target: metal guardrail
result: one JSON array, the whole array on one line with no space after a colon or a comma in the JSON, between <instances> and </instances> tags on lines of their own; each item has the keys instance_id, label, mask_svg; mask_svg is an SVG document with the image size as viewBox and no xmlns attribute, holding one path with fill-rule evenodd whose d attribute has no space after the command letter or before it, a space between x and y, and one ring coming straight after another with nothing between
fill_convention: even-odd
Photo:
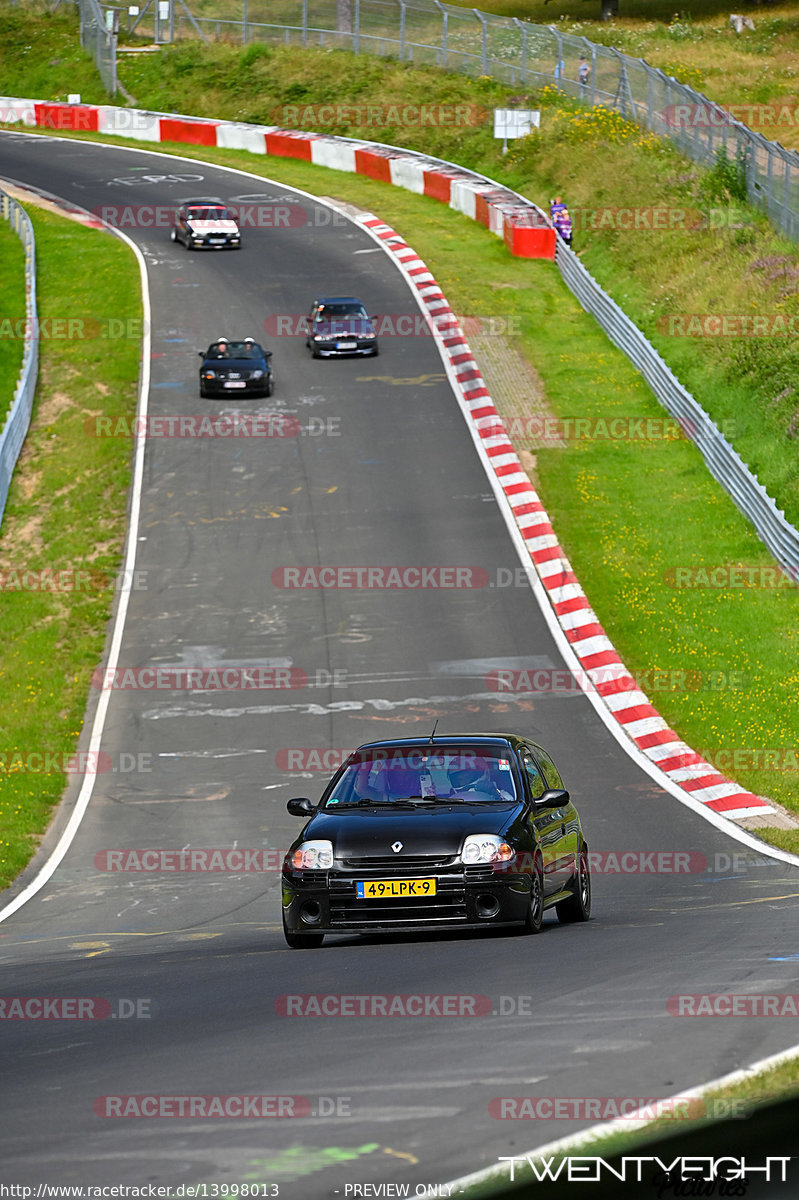
<instances>
[{"instance_id":1,"label":"metal guardrail","mask_svg":"<svg viewBox=\"0 0 799 1200\"><path fill-rule=\"evenodd\" d=\"M23 362L13 401L0 434L0 523L3 516L14 469L30 424L38 372L39 334L36 304L36 281L35 242L33 228L27 213L19 204L5 193L0 190L0 216L7 221L23 242L26 258L25 270L26 292L26 331Z\"/></svg>"},{"instance_id":2,"label":"metal guardrail","mask_svg":"<svg viewBox=\"0 0 799 1200\"><path fill-rule=\"evenodd\" d=\"M741 512L752 522L758 535L791 578L799 580L799 531L786 520L782 512L695 398L686 390L642 332L602 289L575 254L558 238L556 263L565 282L585 310L593 315L610 339L630 360L641 373L662 405L680 424L685 434L699 447L709 471L731 497Z\"/></svg>"}]
</instances>

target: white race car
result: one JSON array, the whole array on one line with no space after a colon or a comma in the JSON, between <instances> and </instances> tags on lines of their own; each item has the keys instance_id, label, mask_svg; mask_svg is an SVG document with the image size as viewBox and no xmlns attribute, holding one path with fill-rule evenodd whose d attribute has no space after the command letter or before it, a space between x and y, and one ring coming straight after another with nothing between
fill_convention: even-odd
<instances>
[{"instance_id":1,"label":"white race car","mask_svg":"<svg viewBox=\"0 0 799 1200\"><path fill-rule=\"evenodd\" d=\"M239 248L241 243L239 227L236 221L223 203L216 201L197 200L184 203L176 210L171 235L172 241L181 242L189 249L198 248Z\"/></svg>"}]
</instances>

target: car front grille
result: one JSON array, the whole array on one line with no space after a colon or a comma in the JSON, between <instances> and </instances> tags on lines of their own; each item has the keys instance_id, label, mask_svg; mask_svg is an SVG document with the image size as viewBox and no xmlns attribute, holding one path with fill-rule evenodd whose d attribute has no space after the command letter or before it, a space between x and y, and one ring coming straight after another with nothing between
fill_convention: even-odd
<instances>
[{"instance_id":1,"label":"car front grille","mask_svg":"<svg viewBox=\"0 0 799 1200\"><path fill-rule=\"evenodd\" d=\"M467 920L464 883L462 869L458 868L449 872L436 872L436 895L427 897L407 897L400 900L362 899L356 896L356 876L331 871L328 880L331 927L344 928L355 926L419 926L463 922ZM394 877L425 874L422 869L397 871L397 863L395 858L391 863ZM365 871L361 867L358 872L359 879L380 873L378 871ZM429 860L423 860L428 871L434 870Z\"/></svg>"},{"instance_id":2,"label":"car front grille","mask_svg":"<svg viewBox=\"0 0 799 1200\"><path fill-rule=\"evenodd\" d=\"M392 855L374 855L342 859L343 866L348 870L367 871L389 871L393 874L399 872L432 870L456 864L457 855Z\"/></svg>"}]
</instances>

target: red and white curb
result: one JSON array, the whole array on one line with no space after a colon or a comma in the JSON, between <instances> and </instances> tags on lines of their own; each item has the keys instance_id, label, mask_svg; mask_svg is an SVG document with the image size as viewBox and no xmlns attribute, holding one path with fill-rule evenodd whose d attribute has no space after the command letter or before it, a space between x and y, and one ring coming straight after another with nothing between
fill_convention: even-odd
<instances>
[{"instance_id":1,"label":"red and white curb","mask_svg":"<svg viewBox=\"0 0 799 1200\"><path fill-rule=\"evenodd\" d=\"M361 214L357 221L374 234L399 263L429 317L456 384L500 487L512 510L519 531L558 622L578 662L612 718L658 771L713 813L735 820L776 812L766 799L747 791L725 777L689 747L662 718L626 668L589 603L560 544L543 504L520 462L457 319L430 270L398 233L372 214Z\"/></svg>"},{"instance_id":2,"label":"red and white curb","mask_svg":"<svg viewBox=\"0 0 799 1200\"><path fill-rule=\"evenodd\" d=\"M0 96L0 122L17 123L43 130L102 133L141 142L172 142L240 150L259 155L294 158L336 170L355 173L437 199L474 220L502 239L514 256L555 260L556 235L551 223L538 206L497 183L467 169L417 152L364 140L280 128L101 105L68 104Z\"/></svg>"}]
</instances>

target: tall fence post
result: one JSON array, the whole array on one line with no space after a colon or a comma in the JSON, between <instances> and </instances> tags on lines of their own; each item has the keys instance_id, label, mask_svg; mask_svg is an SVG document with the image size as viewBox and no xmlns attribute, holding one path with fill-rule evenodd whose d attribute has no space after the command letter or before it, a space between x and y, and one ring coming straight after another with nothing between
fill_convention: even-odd
<instances>
[{"instance_id":1,"label":"tall fence post","mask_svg":"<svg viewBox=\"0 0 799 1200\"><path fill-rule=\"evenodd\" d=\"M360 0L354 0L354 18L353 41L353 49L356 54L359 53L360 47Z\"/></svg>"},{"instance_id":2,"label":"tall fence post","mask_svg":"<svg viewBox=\"0 0 799 1200\"><path fill-rule=\"evenodd\" d=\"M404 0L399 0L400 8L399 48L399 55L400 61L403 61L405 56L405 38L406 16L406 5Z\"/></svg>"},{"instance_id":3,"label":"tall fence post","mask_svg":"<svg viewBox=\"0 0 799 1200\"><path fill-rule=\"evenodd\" d=\"M474 13L481 22L481 73L486 76L488 72L487 43L487 22L485 16L477 9L472 9Z\"/></svg>"}]
</instances>

